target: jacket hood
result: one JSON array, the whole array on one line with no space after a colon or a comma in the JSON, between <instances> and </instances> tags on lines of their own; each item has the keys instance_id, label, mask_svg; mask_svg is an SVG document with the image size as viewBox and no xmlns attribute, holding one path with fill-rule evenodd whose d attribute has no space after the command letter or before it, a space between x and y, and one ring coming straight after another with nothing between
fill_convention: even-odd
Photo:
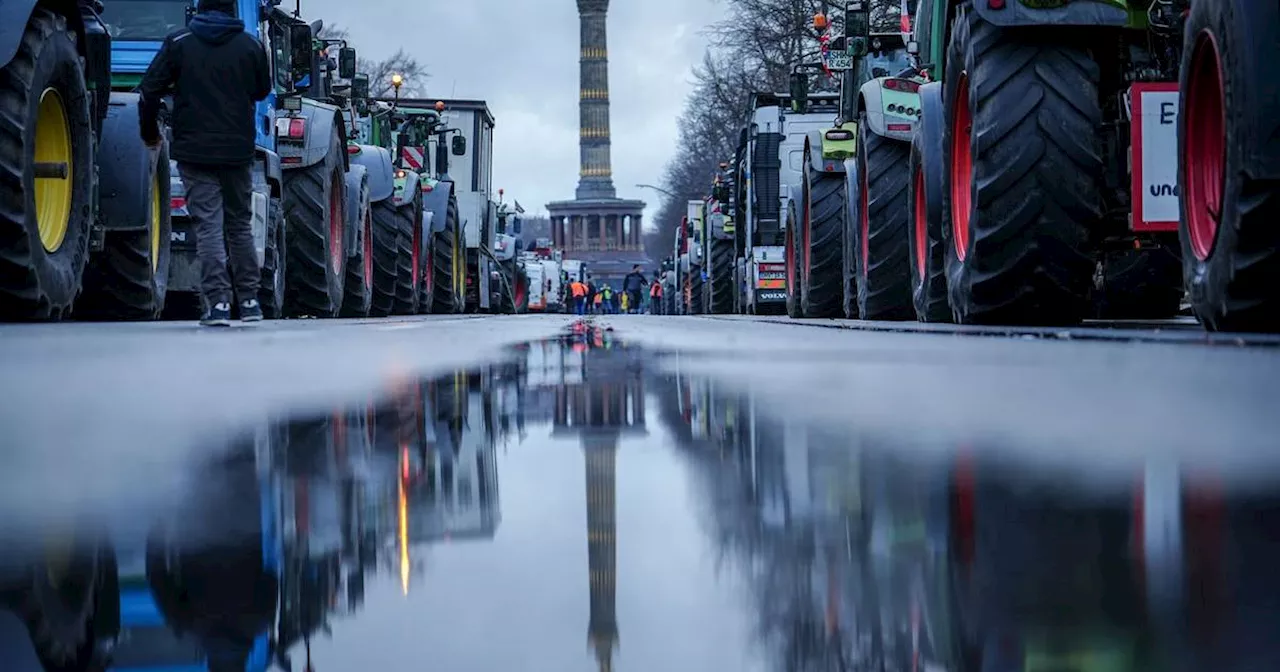
<instances>
[{"instance_id":1,"label":"jacket hood","mask_svg":"<svg viewBox=\"0 0 1280 672\"><path fill-rule=\"evenodd\" d=\"M243 23L238 19L218 11L197 13L190 21L189 28L194 35L203 41L214 44L222 44L227 42L244 31Z\"/></svg>"}]
</instances>

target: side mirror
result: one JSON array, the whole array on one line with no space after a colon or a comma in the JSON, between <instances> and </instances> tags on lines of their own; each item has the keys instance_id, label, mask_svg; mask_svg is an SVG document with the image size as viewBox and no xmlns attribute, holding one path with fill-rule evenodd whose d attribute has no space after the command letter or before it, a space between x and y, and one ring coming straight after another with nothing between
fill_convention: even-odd
<instances>
[{"instance_id":1,"label":"side mirror","mask_svg":"<svg viewBox=\"0 0 1280 672\"><path fill-rule=\"evenodd\" d=\"M347 79L351 79L356 75L357 61L357 54L355 49L350 47L346 47L339 50L339 59L338 74L340 78Z\"/></svg>"},{"instance_id":2,"label":"side mirror","mask_svg":"<svg viewBox=\"0 0 1280 672\"><path fill-rule=\"evenodd\" d=\"M919 46L919 42L913 40L908 42L906 47L907 53L914 56L918 56L920 51Z\"/></svg>"},{"instance_id":3,"label":"side mirror","mask_svg":"<svg viewBox=\"0 0 1280 672\"><path fill-rule=\"evenodd\" d=\"M807 99L809 91L809 80L806 74L798 72L793 72L790 77L790 93L793 103L793 107L801 111L807 109Z\"/></svg>"},{"instance_id":4,"label":"side mirror","mask_svg":"<svg viewBox=\"0 0 1280 672\"><path fill-rule=\"evenodd\" d=\"M870 36L870 11L866 0L853 0L847 5L845 31L848 52L855 60L866 56L868 49L868 40Z\"/></svg>"},{"instance_id":5,"label":"side mirror","mask_svg":"<svg viewBox=\"0 0 1280 672\"><path fill-rule=\"evenodd\" d=\"M288 29L288 39L290 47L289 66L293 76L293 85L305 88L309 86L312 74L312 58L313 54L312 45L313 35L311 27L305 24L291 24Z\"/></svg>"},{"instance_id":6,"label":"side mirror","mask_svg":"<svg viewBox=\"0 0 1280 672\"><path fill-rule=\"evenodd\" d=\"M451 145L451 151L453 155L458 156L465 155L467 147L466 138L460 135L456 135L452 138Z\"/></svg>"},{"instance_id":7,"label":"side mirror","mask_svg":"<svg viewBox=\"0 0 1280 672\"><path fill-rule=\"evenodd\" d=\"M518 217L513 217L511 223L511 233L516 236L519 236L522 232L522 220Z\"/></svg>"},{"instance_id":8,"label":"side mirror","mask_svg":"<svg viewBox=\"0 0 1280 672\"><path fill-rule=\"evenodd\" d=\"M739 148L745 147L748 141L749 135L748 128L744 126L740 131L739 135L738 144Z\"/></svg>"}]
</instances>

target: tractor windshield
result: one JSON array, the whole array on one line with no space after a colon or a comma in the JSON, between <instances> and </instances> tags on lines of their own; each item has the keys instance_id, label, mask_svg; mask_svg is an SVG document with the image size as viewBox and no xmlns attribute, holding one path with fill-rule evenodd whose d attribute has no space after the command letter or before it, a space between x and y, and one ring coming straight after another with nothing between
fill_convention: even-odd
<instances>
[{"instance_id":1,"label":"tractor windshield","mask_svg":"<svg viewBox=\"0 0 1280 672\"><path fill-rule=\"evenodd\" d=\"M186 0L111 0L102 14L102 18L112 39L123 41L162 41L169 35L185 27L186 23L186 8L191 4Z\"/></svg>"},{"instance_id":2,"label":"tractor windshield","mask_svg":"<svg viewBox=\"0 0 1280 672\"><path fill-rule=\"evenodd\" d=\"M902 17L901 8L901 0L873 0L870 4L870 11L869 22L871 34L894 34L902 32L901 21Z\"/></svg>"}]
</instances>

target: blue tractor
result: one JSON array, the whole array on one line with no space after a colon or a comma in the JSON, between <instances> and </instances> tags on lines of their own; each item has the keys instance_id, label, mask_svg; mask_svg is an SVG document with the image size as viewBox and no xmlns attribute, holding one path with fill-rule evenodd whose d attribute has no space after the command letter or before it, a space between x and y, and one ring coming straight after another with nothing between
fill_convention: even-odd
<instances>
[{"instance_id":1,"label":"blue tractor","mask_svg":"<svg viewBox=\"0 0 1280 672\"><path fill-rule=\"evenodd\" d=\"M343 308L349 256L358 256L352 270L363 268L358 259L366 179L363 170L351 172L346 149L346 130L338 107L304 97L328 95L334 66L323 41L315 38L320 29L279 8L280 0L237 0L236 11L248 34L260 39L270 55L276 90L257 105L257 158L253 175L253 232L262 271L259 300L267 317L295 315L334 316ZM136 102L135 91L165 37L185 26L195 11L194 0L109 0L103 15L111 35L110 86L114 96L127 96ZM168 190L163 198L173 206L172 255L168 276L168 315L188 318L200 310L200 267L196 255L196 240L177 170L164 165ZM355 51L343 48L338 56L344 68L355 69Z\"/></svg>"},{"instance_id":2,"label":"blue tractor","mask_svg":"<svg viewBox=\"0 0 1280 672\"><path fill-rule=\"evenodd\" d=\"M0 6L0 120L0 213L0 320L55 320L72 315L116 319L150 319L158 316L164 304L168 263L169 211L167 150L149 151L140 140L136 96L110 90L111 37L101 18L102 4L99 0L5 0Z\"/></svg>"}]
</instances>

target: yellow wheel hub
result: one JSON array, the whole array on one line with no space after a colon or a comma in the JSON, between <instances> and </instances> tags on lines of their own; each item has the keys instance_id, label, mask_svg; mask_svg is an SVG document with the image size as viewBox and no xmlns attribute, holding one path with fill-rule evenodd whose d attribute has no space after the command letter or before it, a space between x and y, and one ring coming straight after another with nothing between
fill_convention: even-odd
<instances>
[{"instance_id":1,"label":"yellow wheel hub","mask_svg":"<svg viewBox=\"0 0 1280 672\"><path fill-rule=\"evenodd\" d=\"M152 192L149 227L150 227L151 267L154 274L158 269L161 241L161 210L160 187L157 169L153 174L151 187Z\"/></svg>"},{"instance_id":2,"label":"yellow wheel hub","mask_svg":"<svg viewBox=\"0 0 1280 672\"><path fill-rule=\"evenodd\" d=\"M34 197L39 235L46 252L56 252L64 241L69 228L72 205L74 167L70 123L62 97L54 88L47 88L41 94L36 120L34 156L36 176Z\"/></svg>"}]
</instances>

